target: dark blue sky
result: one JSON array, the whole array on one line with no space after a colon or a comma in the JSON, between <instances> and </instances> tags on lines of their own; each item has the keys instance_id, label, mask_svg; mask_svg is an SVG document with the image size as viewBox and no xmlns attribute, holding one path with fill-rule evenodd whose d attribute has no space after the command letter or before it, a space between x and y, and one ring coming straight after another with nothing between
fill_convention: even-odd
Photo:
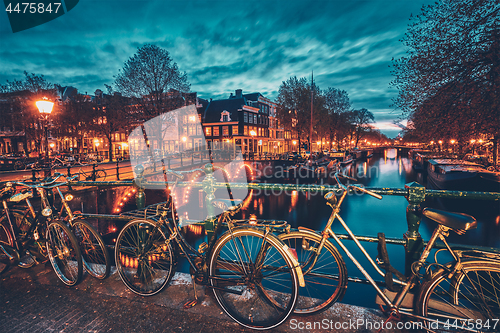
<instances>
[{"instance_id":1,"label":"dark blue sky","mask_svg":"<svg viewBox=\"0 0 500 333\"><path fill-rule=\"evenodd\" d=\"M374 114L377 125L386 135L394 137L399 131L392 123L401 113L391 107L391 100L398 92L389 86L391 79L391 58L404 55L405 49L399 40L403 37L411 14L418 14L422 5L434 1L408 0L279 1L275 0L259 1L181 0L135 1L81 0L75 8L64 15L43 25L13 34L9 25L6 13L0 13L0 83L22 77L24 70L45 76L50 82L74 86L81 92L93 93L97 89L105 90L104 84L111 84L122 65L143 43L152 43L167 49L182 71L187 71L192 90L205 99L225 97L238 88L246 92L259 92L272 99L276 97L281 82L293 76L310 78L313 70L316 83L323 89L333 87L346 90L354 108L366 108Z\"/></svg>"}]
</instances>

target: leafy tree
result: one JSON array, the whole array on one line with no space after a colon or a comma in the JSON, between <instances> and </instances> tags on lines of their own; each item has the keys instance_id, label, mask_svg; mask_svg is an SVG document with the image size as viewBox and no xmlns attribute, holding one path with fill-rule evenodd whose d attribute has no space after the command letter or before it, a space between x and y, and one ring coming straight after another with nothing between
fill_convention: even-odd
<instances>
[{"instance_id":1,"label":"leafy tree","mask_svg":"<svg viewBox=\"0 0 500 333\"><path fill-rule=\"evenodd\" d=\"M393 73L395 77L392 83L399 90L399 94L395 101L395 105L401 108L413 124L415 132L420 133L422 138L457 139L467 141L480 135L487 135L494 144L494 158L497 159L497 147L500 136L500 98L498 94L500 86L500 3L496 0L467 0L461 1L439 0L435 4L423 7L420 15L412 18L403 42L408 49L407 56L393 61Z\"/></svg>"}]
</instances>

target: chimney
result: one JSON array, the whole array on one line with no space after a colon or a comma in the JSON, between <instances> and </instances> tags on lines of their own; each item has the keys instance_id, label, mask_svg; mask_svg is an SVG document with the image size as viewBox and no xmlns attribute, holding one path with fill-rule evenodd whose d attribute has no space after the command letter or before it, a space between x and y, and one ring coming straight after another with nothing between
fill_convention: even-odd
<instances>
[{"instance_id":1,"label":"chimney","mask_svg":"<svg viewBox=\"0 0 500 333\"><path fill-rule=\"evenodd\" d=\"M242 96L242 89L236 89L235 92L236 98L241 98Z\"/></svg>"}]
</instances>

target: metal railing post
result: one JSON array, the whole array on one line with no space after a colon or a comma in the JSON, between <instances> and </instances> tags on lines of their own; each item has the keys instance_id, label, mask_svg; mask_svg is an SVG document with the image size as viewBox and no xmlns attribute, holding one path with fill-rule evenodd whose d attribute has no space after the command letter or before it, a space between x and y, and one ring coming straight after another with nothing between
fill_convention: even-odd
<instances>
[{"instance_id":1,"label":"metal railing post","mask_svg":"<svg viewBox=\"0 0 500 333\"><path fill-rule=\"evenodd\" d=\"M204 166L204 171L206 176L202 182L202 188L206 195L205 199L205 203L207 208L207 218L205 224L205 230L207 234L207 238L210 240L214 231L215 214L214 209L212 202L215 198L215 189L214 185L216 181L215 177L213 176L214 168L212 164L209 163Z\"/></svg>"},{"instance_id":2,"label":"metal railing post","mask_svg":"<svg viewBox=\"0 0 500 333\"><path fill-rule=\"evenodd\" d=\"M408 227L406 234L404 234L405 244L405 274L411 274L411 265L420 258L420 256L423 250L423 240L419 232L419 228L421 220L420 213L420 205L425 199L425 187L416 182L412 182L405 185L405 187L408 191L407 199L409 203L406 210L406 215Z\"/></svg>"},{"instance_id":3,"label":"metal railing post","mask_svg":"<svg viewBox=\"0 0 500 333\"><path fill-rule=\"evenodd\" d=\"M136 189L137 187L136 198L136 205L138 210L140 210L145 208L146 196L145 196L143 184L144 180L143 176L144 172L144 167L141 165L137 165L134 170L136 175L135 183Z\"/></svg>"},{"instance_id":4,"label":"metal railing post","mask_svg":"<svg viewBox=\"0 0 500 333\"><path fill-rule=\"evenodd\" d=\"M119 175L119 162L117 159L116 166L116 174L117 180L120 180Z\"/></svg>"},{"instance_id":5,"label":"metal railing post","mask_svg":"<svg viewBox=\"0 0 500 333\"><path fill-rule=\"evenodd\" d=\"M180 156L180 166L183 167L183 160L182 155L183 155L181 151Z\"/></svg>"}]
</instances>

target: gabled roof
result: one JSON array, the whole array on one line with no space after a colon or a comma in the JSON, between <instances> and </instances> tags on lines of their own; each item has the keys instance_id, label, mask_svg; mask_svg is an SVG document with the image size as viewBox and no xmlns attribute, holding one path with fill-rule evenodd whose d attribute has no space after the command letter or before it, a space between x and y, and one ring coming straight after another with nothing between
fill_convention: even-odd
<instances>
[{"instance_id":1,"label":"gabled roof","mask_svg":"<svg viewBox=\"0 0 500 333\"><path fill-rule=\"evenodd\" d=\"M243 108L241 107L246 104L246 99L243 97L239 98L233 98L221 100L214 100L209 103L205 111L204 116L204 123L220 122L221 112L227 110L230 114L231 121L238 121L238 110Z\"/></svg>"},{"instance_id":2,"label":"gabled roof","mask_svg":"<svg viewBox=\"0 0 500 333\"><path fill-rule=\"evenodd\" d=\"M243 97L244 97L248 100L253 101L258 101L258 100L260 96L264 97L258 92L254 92L256 93L244 94Z\"/></svg>"}]
</instances>

